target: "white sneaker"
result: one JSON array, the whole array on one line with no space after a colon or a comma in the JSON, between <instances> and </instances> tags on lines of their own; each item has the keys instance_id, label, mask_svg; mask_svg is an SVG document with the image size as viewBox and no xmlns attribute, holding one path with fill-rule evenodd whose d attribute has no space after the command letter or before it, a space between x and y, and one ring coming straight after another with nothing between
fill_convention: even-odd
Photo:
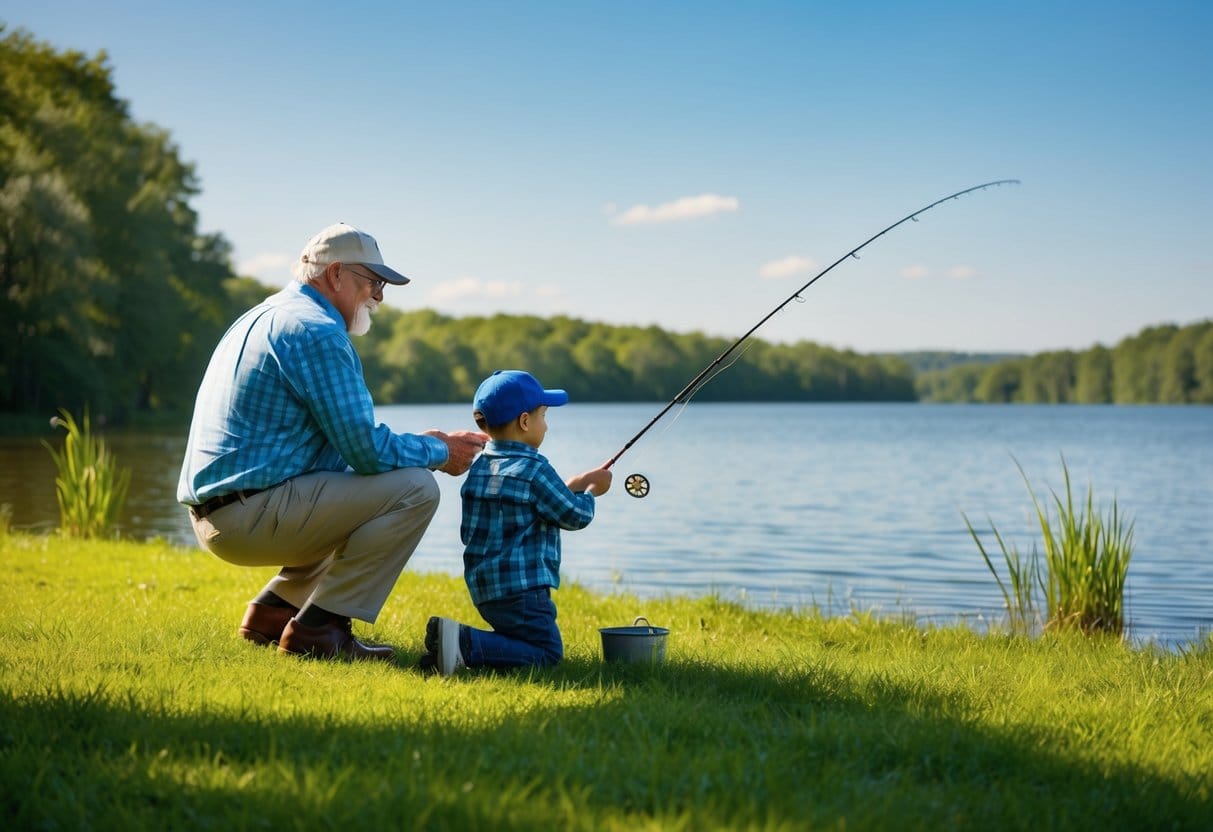
<instances>
[{"instance_id":1,"label":"white sneaker","mask_svg":"<svg viewBox=\"0 0 1213 832\"><path fill-rule=\"evenodd\" d=\"M460 669L466 667L459 644L461 625L454 619L430 618L427 635L433 638L427 638L427 647L431 648L435 659L436 668L442 676L451 676Z\"/></svg>"}]
</instances>

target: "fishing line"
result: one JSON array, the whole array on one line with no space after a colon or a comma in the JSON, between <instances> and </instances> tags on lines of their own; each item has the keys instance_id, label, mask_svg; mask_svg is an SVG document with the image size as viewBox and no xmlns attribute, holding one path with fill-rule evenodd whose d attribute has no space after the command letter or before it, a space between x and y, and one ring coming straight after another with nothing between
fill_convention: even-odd
<instances>
[{"instance_id":1,"label":"fishing line","mask_svg":"<svg viewBox=\"0 0 1213 832\"><path fill-rule=\"evenodd\" d=\"M734 365L744 351L726 365L722 363L758 329L793 301L805 302L801 294L822 277L849 258L859 259L858 252L888 232L909 221L918 221L918 216L943 203L976 191L1008 184L1021 184L1019 179L1005 179L993 181L970 187L941 198L909 214L888 226L846 253L814 276L768 313L726 349L698 374L607 462L601 467L608 469L676 405L682 404L684 409L696 392L721 372ZM633 497L645 497L649 492L650 484L643 474L633 473L625 477L625 490Z\"/></svg>"},{"instance_id":2,"label":"fishing line","mask_svg":"<svg viewBox=\"0 0 1213 832\"><path fill-rule=\"evenodd\" d=\"M733 366L748 350L753 342L749 342L726 364L717 368L714 372L703 380L679 402L680 406L657 437L659 439L671 430L674 425L682 416L694 395L714 379L722 372ZM642 497L647 495L649 488L649 482L643 474L629 474L625 479L624 485L626 492L635 497Z\"/></svg>"}]
</instances>

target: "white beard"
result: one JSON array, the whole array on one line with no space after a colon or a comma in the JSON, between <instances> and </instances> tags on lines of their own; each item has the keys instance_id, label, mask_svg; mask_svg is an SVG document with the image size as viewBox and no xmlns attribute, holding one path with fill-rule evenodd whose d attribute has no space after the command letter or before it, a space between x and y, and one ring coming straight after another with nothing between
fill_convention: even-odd
<instances>
[{"instance_id":1,"label":"white beard","mask_svg":"<svg viewBox=\"0 0 1213 832\"><path fill-rule=\"evenodd\" d=\"M349 333L353 336L358 336L365 335L371 327L372 321L371 317L377 310L378 302L373 299L369 299L366 303L359 307L356 313L355 320L349 328Z\"/></svg>"}]
</instances>

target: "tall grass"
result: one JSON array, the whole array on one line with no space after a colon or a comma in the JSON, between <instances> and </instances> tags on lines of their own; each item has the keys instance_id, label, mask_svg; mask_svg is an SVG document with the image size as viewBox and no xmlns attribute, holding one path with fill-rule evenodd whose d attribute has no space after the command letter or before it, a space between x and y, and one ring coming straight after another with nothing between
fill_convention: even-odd
<instances>
[{"instance_id":1,"label":"tall grass","mask_svg":"<svg viewBox=\"0 0 1213 832\"><path fill-rule=\"evenodd\" d=\"M42 443L51 454L57 469L55 482L61 532L68 537L89 538L105 536L113 529L127 494L131 470L120 467L103 440L92 433L89 412L85 410L81 426L66 409L59 409L59 415L51 420L53 426L66 428L66 435L61 449L57 450L46 441Z\"/></svg>"},{"instance_id":2,"label":"tall grass","mask_svg":"<svg viewBox=\"0 0 1213 832\"><path fill-rule=\"evenodd\" d=\"M1027 635L1039 628L1040 620L1034 597L1040 583L1039 556L1034 545L1030 556L1025 556L1013 545L1007 542L988 517L992 531L1000 547L1009 578L1004 583L989 554L967 516L963 516L970 534L974 539L987 566L993 575L1003 596L1011 633Z\"/></svg>"},{"instance_id":3,"label":"tall grass","mask_svg":"<svg viewBox=\"0 0 1213 832\"><path fill-rule=\"evenodd\" d=\"M1085 502L1075 503L1070 474L1063 456L1062 465L1065 486L1064 499L1050 488L1055 517L1038 498L1019 461L1014 461L1029 492L1042 537L1043 557L1035 544L1027 557L1007 541L990 520L990 526L1002 553L1008 576L1005 584L967 515L964 522L1004 596L1012 632L1026 633L1042 625L1045 630L1074 629L1087 634L1102 633L1123 634L1125 582L1133 548L1133 524L1123 517L1114 498L1108 511L1100 513L1094 505L1093 487L1089 485Z\"/></svg>"}]
</instances>

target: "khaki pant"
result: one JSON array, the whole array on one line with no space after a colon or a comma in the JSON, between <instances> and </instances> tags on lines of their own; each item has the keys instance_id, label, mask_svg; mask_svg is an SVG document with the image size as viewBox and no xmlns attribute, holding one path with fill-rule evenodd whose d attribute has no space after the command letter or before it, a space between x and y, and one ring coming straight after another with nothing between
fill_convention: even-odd
<instances>
[{"instance_id":1,"label":"khaki pant","mask_svg":"<svg viewBox=\"0 0 1213 832\"><path fill-rule=\"evenodd\" d=\"M201 520L190 516L199 545L226 561L241 566L282 566L282 570L264 587L299 608L309 601L330 612L373 623L434 515L441 495L431 471L421 468L403 468L375 475L327 472L309 473L221 508Z\"/></svg>"}]
</instances>

